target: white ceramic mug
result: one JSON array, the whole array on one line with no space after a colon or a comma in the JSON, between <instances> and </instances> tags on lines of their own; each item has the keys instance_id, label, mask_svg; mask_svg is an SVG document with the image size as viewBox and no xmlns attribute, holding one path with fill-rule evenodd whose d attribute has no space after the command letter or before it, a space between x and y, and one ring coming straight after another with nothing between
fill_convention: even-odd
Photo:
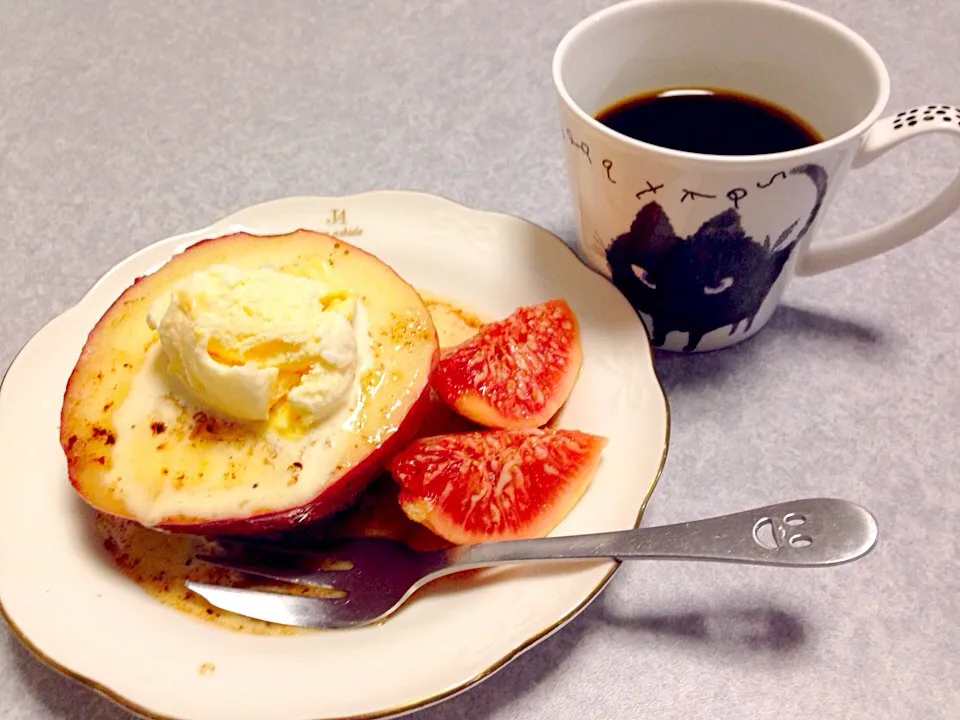
<instances>
[{"instance_id":1,"label":"white ceramic mug","mask_svg":"<svg viewBox=\"0 0 960 720\"><path fill-rule=\"evenodd\" d=\"M572 28L559 44L553 60L553 77L559 100L566 158L582 251L587 260L615 283L643 317L655 346L670 350L703 351L729 346L755 334L771 317L787 283L795 275L814 275L886 252L928 231L960 207L960 175L927 204L902 217L823 245L809 246L823 216L849 169L865 166L905 140L936 131L960 135L960 109L934 103L880 119L889 97L889 75L878 53L857 34L829 17L781 0L631 0L595 13ZM762 98L796 113L818 131L824 141L799 150L763 155L733 156L697 154L662 148L613 132L593 116L613 103L645 91L690 85L728 89Z\"/></svg>"}]
</instances>

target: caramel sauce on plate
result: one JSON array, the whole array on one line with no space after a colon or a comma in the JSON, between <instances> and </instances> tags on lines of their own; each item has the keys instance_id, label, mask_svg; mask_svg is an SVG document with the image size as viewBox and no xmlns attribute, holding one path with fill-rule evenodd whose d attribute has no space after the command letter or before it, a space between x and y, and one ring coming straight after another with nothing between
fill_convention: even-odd
<instances>
[{"instance_id":1,"label":"caramel sauce on plate","mask_svg":"<svg viewBox=\"0 0 960 720\"><path fill-rule=\"evenodd\" d=\"M264 622L220 610L185 588L186 580L322 597L339 596L341 592L331 589L302 587L266 581L195 560L194 555L215 550L215 543L203 537L155 531L116 517L98 514L95 520L95 532L111 560L122 573L163 604L200 619L230 630L261 635L298 635L316 631ZM406 517L398 505L396 484L386 474L374 482L349 509L330 519L286 533L282 538L292 544L330 537L385 537L401 541L418 550L438 549L450 545ZM445 298L423 293L424 300L437 327L441 348L456 345L472 336L485 321L480 316ZM420 432L420 436L467 431L476 427L455 414L435 397ZM202 675L212 672L212 668L201 668Z\"/></svg>"}]
</instances>

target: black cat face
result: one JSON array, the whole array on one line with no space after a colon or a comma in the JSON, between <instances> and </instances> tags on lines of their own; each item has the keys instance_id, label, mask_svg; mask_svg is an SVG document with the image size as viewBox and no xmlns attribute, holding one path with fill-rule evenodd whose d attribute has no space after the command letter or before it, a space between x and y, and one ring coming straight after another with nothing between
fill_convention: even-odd
<instances>
[{"instance_id":1,"label":"black cat face","mask_svg":"<svg viewBox=\"0 0 960 720\"><path fill-rule=\"evenodd\" d=\"M743 256L752 249L746 243L753 245L742 229L738 213L733 208L706 221L690 238L682 238L676 234L666 214L658 203L652 202L641 208L629 232L616 238L608 253L608 259L614 269L615 279L634 286L634 294L651 297L683 294L687 296L717 296L731 291L738 282L742 273L753 271L764 254L759 246L749 267L743 267ZM634 280L623 276L628 268Z\"/></svg>"},{"instance_id":2,"label":"black cat face","mask_svg":"<svg viewBox=\"0 0 960 720\"><path fill-rule=\"evenodd\" d=\"M638 310L653 319L653 344L662 345L668 332L679 331L690 333L687 350L695 349L705 333L730 325L732 334L745 319L747 330L783 269L793 248L815 221L826 194L827 174L823 168L813 163L795 167L782 175L801 175L810 179L816 190L815 204L798 232L799 219L789 224L773 238L767 236L760 241L748 236L742 226L740 213L736 208L729 208L706 221L690 236L678 237L665 211L657 202L649 202L638 211L628 231L614 239L606 252L613 282Z\"/></svg>"}]
</instances>

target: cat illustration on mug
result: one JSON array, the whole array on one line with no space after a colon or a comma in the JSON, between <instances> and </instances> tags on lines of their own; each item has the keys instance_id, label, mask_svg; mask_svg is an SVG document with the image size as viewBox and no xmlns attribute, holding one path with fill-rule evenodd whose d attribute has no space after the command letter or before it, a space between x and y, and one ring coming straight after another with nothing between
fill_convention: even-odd
<instances>
[{"instance_id":1,"label":"cat illustration on mug","mask_svg":"<svg viewBox=\"0 0 960 720\"><path fill-rule=\"evenodd\" d=\"M816 196L812 209L798 233L790 237L800 222L799 218L772 239L768 235L761 243L746 234L742 227L740 212L732 207L706 221L689 237L678 236L661 205L655 201L645 204L638 212L628 231L616 237L606 252L613 282L637 310L652 317L652 345L661 347L671 331L687 332L689 337L683 351L694 351L706 333L729 325L732 336L745 320L744 332L748 331L765 298L780 275L793 249L806 234L818 215L827 189L827 172L818 164L805 164L792 169L789 175L806 175L815 184Z\"/></svg>"}]
</instances>

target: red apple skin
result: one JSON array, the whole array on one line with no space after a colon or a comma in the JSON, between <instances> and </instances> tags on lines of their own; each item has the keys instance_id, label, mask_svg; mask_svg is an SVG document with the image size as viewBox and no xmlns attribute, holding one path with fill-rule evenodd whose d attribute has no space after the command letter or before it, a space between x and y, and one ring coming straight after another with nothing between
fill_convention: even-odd
<instances>
[{"instance_id":1,"label":"red apple skin","mask_svg":"<svg viewBox=\"0 0 960 720\"><path fill-rule=\"evenodd\" d=\"M369 484L379 476L388 462L415 438L431 407L430 383L440 358L439 345L433 328L434 340L428 371L424 373L407 410L392 434L347 471L332 478L314 498L295 507L244 517L209 520L186 518L169 518L152 527L165 532L215 536L230 535L254 535L281 532L322 519L350 506ZM91 331L67 382L60 414L60 444L66 457L68 481L80 499L98 512L137 522L109 490L94 499L84 482L83 473L93 458L107 454L113 439L112 433L78 439L80 428L89 430L90 417L82 418L79 424L75 416L78 406L98 407L104 398L98 388L90 388L83 367L84 361L92 352L90 341L111 323L149 275L135 277L131 284L110 306ZM358 256L367 257L381 264L400 283L412 289L409 283L374 255L341 240L307 229L299 229L280 236L263 236L266 240L308 233L323 237L346 247ZM233 238L252 238L248 233L239 233L202 240L181 251L178 255ZM103 419L102 425L110 429L110 421Z\"/></svg>"}]
</instances>

